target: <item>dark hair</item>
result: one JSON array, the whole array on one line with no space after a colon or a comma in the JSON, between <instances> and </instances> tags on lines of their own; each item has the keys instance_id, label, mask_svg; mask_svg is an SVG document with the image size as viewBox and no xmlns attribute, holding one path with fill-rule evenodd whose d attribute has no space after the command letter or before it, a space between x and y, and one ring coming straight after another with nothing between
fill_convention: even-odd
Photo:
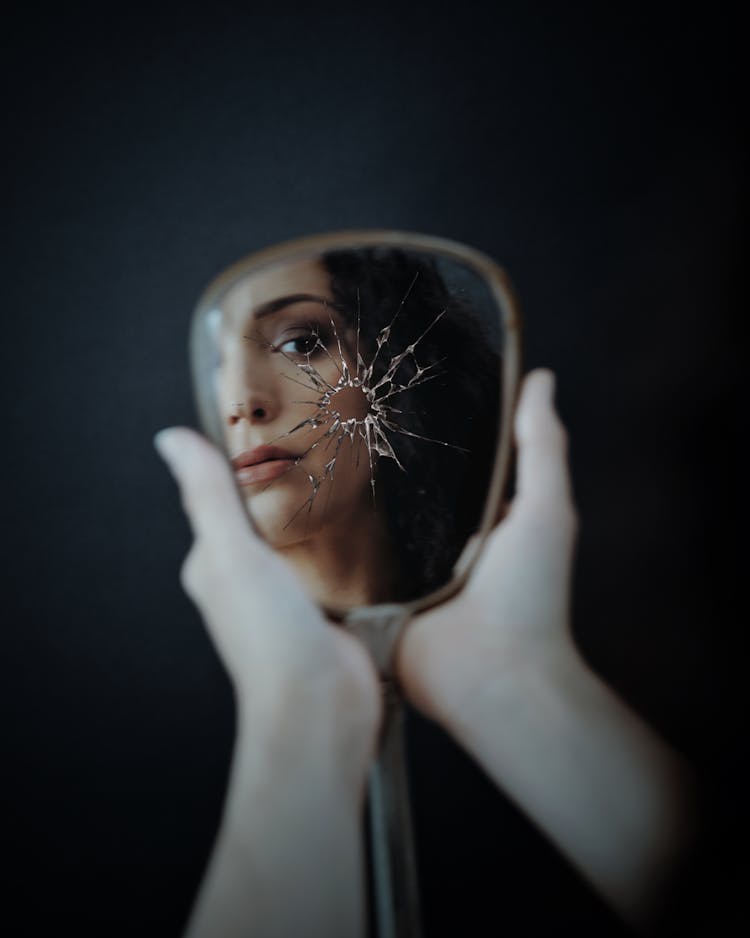
<instances>
[{"instance_id":1,"label":"dark hair","mask_svg":"<svg viewBox=\"0 0 750 938\"><path fill-rule=\"evenodd\" d=\"M425 594L446 582L466 541L479 524L494 457L499 423L500 358L476 314L464 300L448 289L433 259L394 248L370 248L329 252L322 260L330 275L334 303L351 326L359 323L359 344L366 366L373 356L380 331L393 321L388 340L376 359L373 384L384 375L392 359L425 333L414 350L419 367L433 365L430 380L394 395L393 404L399 408L398 425L413 434L439 442L427 442L392 430L387 436L405 472L391 458L379 458L376 469L376 496L385 511L394 559L394 599L402 601ZM418 372L413 356L407 355L396 373L398 385L406 384Z\"/></svg>"}]
</instances>

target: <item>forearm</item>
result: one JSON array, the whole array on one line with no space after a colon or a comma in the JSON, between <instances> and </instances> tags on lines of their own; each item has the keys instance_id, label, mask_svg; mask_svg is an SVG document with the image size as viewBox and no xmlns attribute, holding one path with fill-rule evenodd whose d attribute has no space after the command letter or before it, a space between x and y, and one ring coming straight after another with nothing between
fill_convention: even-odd
<instances>
[{"instance_id":1,"label":"forearm","mask_svg":"<svg viewBox=\"0 0 750 938\"><path fill-rule=\"evenodd\" d=\"M550 654L500 670L448 716L447 723L459 742L474 755L488 773L555 843L591 883L631 922L645 927L651 919L689 837L691 824L690 781L680 759L589 670L570 644L565 643Z\"/></svg>"},{"instance_id":2,"label":"forearm","mask_svg":"<svg viewBox=\"0 0 750 938\"><path fill-rule=\"evenodd\" d=\"M340 750L323 733L320 737L300 731L296 739L288 737L281 747L266 731L255 733L243 727L238 735L221 828L185 938L287 938L292 934L323 938L353 938L364 933L364 898L360 835L360 786L349 771L342 771Z\"/></svg>"}]
</instances>

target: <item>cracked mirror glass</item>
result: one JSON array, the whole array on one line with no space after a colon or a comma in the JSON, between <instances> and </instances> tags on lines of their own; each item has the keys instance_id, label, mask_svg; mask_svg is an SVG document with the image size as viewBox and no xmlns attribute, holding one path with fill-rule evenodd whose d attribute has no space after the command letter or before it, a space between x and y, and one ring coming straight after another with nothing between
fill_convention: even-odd
<instances>
[{"instance_id":1,"label":"cracked mirror glass","mask_svg":"<svg viewBox=\"0 0 750 938\"><path fill-rule=\"evenodd\" d=\"M207 291L194 320L193 345L205 423L230 460L242 498L257 531L293 565L317 601L332 609L421 599L451 582L457 562L488 514L487 500L496 463L501 422L505 327L498 299L484 275L469 263L438 252L379 243L306 251L232 270Z\"/></svg>"}]
</instances>

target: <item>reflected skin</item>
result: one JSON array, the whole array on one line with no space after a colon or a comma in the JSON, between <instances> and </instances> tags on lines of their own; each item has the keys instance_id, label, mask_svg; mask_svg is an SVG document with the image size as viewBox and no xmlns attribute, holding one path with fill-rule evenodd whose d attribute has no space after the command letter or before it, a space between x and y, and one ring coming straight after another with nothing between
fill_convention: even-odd
<instances>
[{"instance_id":1,"label":"reflected skin","mask_svg":"<svg viewBox=\"0 0 750 938\"><path fill-rule=\"evenodd\" d=\"M318 262L304 260L256 273L233 287L223 300L219 338L220 362L216 377L216 391L224 422L227 452L236 461L236 477L254 522L267 541L295 567L315 598L332 606L373 603L388 597L387 542L384 524L374 510L369 455L361 436L344 437L333 428L334 413L342 420L362 420L370 409L362 390L346 387L336 393L320 426L301 425L317 412L321 391L315 387L315 376L335 387L341 372L338 338L347 367L356 374L356 336L333 306L328 273ZM275 448L262 463L241 467L242 456L269 444ZM301 369L308 364L314 368L314 379Z\"/></svg>"}]
</instances>

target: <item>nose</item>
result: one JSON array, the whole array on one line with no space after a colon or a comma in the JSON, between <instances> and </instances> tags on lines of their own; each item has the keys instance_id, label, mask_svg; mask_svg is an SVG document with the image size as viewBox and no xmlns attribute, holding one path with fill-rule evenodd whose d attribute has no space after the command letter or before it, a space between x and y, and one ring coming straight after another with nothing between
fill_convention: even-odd
<instances>
[{"instance_id":1,"label":"nose","mask_svg":"<svg viewBox=\"0 0 750 938\"><path fill-rule=\"evenodd\" d=\"M230 402L230 407L227 416L227 422L229 426L233 426L245 419L252 424L268 423L274 419L271 402L254 397L248 400L234 400Z\"/></svg>"},{"instance_id":2,"label":"nose","mask_svg":"<svg viewBox=\"0 0 750 938\"><path fill-rule=\"evenodd\" d=\"M281 403L277 377L263 356L241 346L228 351L220 372L220 398L223 402L225 425L232 428L244 420L251 425L270 423L280 415Z\"/></svg>"}]
</instances>

